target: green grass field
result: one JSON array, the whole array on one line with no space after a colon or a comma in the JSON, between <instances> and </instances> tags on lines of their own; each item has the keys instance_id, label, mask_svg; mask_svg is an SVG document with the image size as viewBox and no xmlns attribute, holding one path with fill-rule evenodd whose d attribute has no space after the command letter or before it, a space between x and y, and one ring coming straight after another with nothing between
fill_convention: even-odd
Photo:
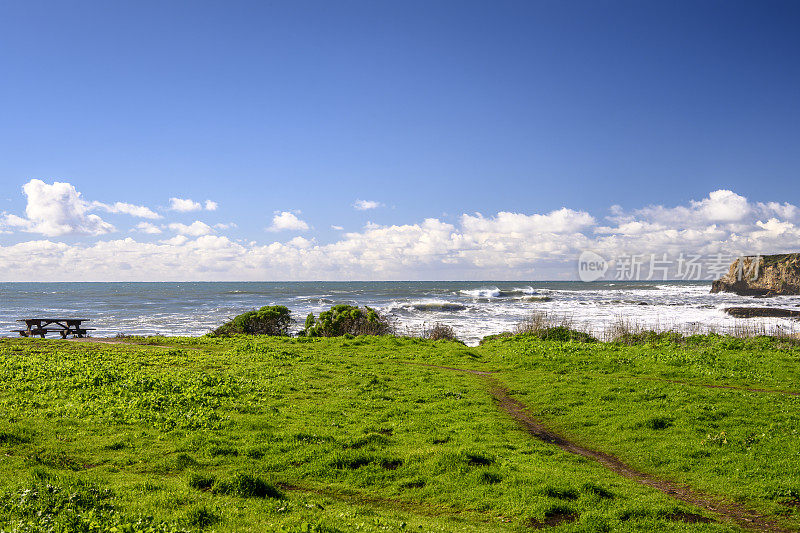
<instances>
[{"instance_id":1,"label":"green grass field","mask_svg":"<svg viewBox=\"0 0 800 533\"><path fill-rule=\"evenodd\" d=\"M725 509L726 502L754 511L777 529L800 530L800 347L767 338L739 339L714 336L628 345L549 341L523 336L497 339L474 349L454 342L384 337L326 338L172 338L126 339L127 344L0 339L0 532L261 531L316 532L355 531L517 531L551 527L559 531L740 531ZM721 502L718 515L615 473L599 463L533 437L497 405L486 376L426 365L486 371L528 408L529 415L574 443L610 454L648 476L681 484Z\"/></svg>"}]
</instances>

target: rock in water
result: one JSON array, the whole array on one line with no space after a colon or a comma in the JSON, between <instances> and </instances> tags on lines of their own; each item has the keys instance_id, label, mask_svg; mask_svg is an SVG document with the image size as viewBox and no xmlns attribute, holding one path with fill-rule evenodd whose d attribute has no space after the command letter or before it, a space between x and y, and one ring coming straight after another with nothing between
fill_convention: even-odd
<instances>
[{"instance_id":1,"label":"rock in water","mask_svg":"<svg viewBox=\"0 0 800 533\"><path fill-rule=\"evenodd\" d=\"M760 256L750 256L738 259L732 263L727 274L712 283L711 293L733 292L739 295L748 296L762 296L795 295L800 294L800 253Z\"/></svg>"},{"instance_id":2,"label":"rock in water","mask_svg":"<svg viewBox=\"0 0 800 533\"><path fill-rule=\"evenodd\" d=\"M770 317L793 318L800 318L800 311L775 308L749 307L731 307L725 309L725 312L734 317L739 318Z\"/></svg>"}]
</instances>

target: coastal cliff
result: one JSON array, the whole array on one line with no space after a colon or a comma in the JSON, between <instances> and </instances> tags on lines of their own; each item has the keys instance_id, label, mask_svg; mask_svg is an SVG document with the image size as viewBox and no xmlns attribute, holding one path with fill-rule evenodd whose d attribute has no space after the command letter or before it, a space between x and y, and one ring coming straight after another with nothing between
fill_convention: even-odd
<instances>
[{"instance_id":1,"label":"coastal cliff","mask_svg":"<svg viewBox=\"0 0 800 533\"><path fill-rule=\"evenodd\" d=\"M733 292L739 295L750 296L762 296L795 295L800 294L800 253L785 254L762 256L750 256L738 259L731 264L728 273L713 282L711 292Z\"/></svg>"}]
</instances>

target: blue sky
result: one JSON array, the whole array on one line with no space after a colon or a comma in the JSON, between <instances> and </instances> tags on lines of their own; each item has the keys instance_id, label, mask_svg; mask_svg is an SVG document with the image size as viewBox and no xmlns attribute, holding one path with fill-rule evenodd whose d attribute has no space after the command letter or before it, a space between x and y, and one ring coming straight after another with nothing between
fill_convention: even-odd
<instances>
[{"instance_id":1,"label":"blue sky","mask_svg":"<svg viewBox=\"0 0 800 533\"><path fill-rule=\"evenodd\" d=\"M555 266L583 246L615 248L605 240L623 223L640 222L669 241L668 231L720 230L691 245L704 251L726 248L733 252L794 247L795 212L785 207L799 203L800 137L800 5L795 2L553 2L61 2L11 1L0 4L0 214L0 260L18 261L34 246L54 246L48 268L63 271L67 252L101 260L96 248L126 239L186 258L186 242L165 242L179 235L225 239L242 254L302 237L318 259L293 263L260 262L246 272L223 268L223 260L208 252L208 270L196 272L181 262L177 279L268 279L562 276ZM412 243L427 239L424 228L398 248L372 264L351 252L365 241L397 243L389 228L421 227L428 218L466 235L464 216L478 212L495 225L490 233L415 254ZM749 205L740 218L661 219L648 206L701 211L713 191L730 191ZM84 203L79 205L54 189L39 189L37 206L21 188L32 181L68 183ZM566 207L577 224L566 228L525 224ZM170 211L170 197L218 204L215 210ZM149 278L165 274L134 265L126 273L110 267L104 278ZM149 209L161 218L147 218L102 207L121 202ZM29 207L40 216L66 217L62 230L46 229L25 211ZM774 217L783 229L771 240L750 235ZM280 232L267 230L283 212L301 221ZM464 258L484 243L496 262ZM520 214L519 227L500 223L499 213ZM356 200L374 201L376 209L354 210ZM512 248L534 241L541 245L515 255ZM161 233L135 231L140 223L150 223ZM99 217L110 226L91 226L88 216ZM210 229L181 230L198 220ZM517 232L528 237L497 244ZM677 249L685 235L663 245Z\"/></svg>"}]
</instances>

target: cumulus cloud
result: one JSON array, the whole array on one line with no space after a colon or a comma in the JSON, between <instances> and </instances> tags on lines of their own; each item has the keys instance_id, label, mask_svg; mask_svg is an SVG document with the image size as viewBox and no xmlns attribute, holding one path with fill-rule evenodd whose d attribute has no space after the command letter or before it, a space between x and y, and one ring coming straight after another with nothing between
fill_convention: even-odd
<instances>
[{"instance_id":1,"label":"cumulus cloud","mask_svg":"<svg viewBox=\"0 0 800 533\"><path fill-rule=\"evenodd\" d=\"M116 202L113 204L107 204L100 202L93 202L91 207L98 207L103 209L108 212L113 213L127 214L135 217L151 219L159 219L163 217L147 207L123 202Z\"/></svg>"},{"instance_id":2,"label":"cumulus cloud","mask_svg":"<svg viewBox=\"0 0 800 533\"><path fill-rule=\"evenodd\" d=\"M565 208L545 213L464 214L451 223L434 217L410 224L391 225L367 224L359 231L344 232L331 243L319 243L310 238L296 236L290 240L266 244L237 242L215 233L213 228L201 222L167 225L178 235L155 243L128 239L101 241L90 244L67 244L45 240L0 247L0 273L10 281L58 275L64 264L77 265L75 274L85 279L242 280L297 279L575 279L575 261L583 250L593 250L608 258L625 253L648 254L742 254L783 252L800 249L800 232L797 207L787 203L756 203L730 191L715 191L703 198L677 206L651 206L630 210L613 206L606 217L599 219L587 212ZM307 230L309 225L298 218L299 212L276 212L272 225L277 229Z\"/></svg>"},{"instance_id":3,"label":"cumulus cloud","mask_svg":"<svg viewBox=\"0 0 800 533\"><path fill-rule=\"evenodd\" d=\"M497 234L495 233L518 234L577 232L595 223L595 218L585 212L563 208L545 215L539 214L528 215L519 213L499 212L495 217L485 218L479 213L474 216L462 215L462 224L467 232Z\"/></svg>"},{"instance_id":4,"label":"cumulus cloud","mask_svg":"<svg viewBox=\"0 0 800 533\"><path fill-rule=\"evenodd\" d=\"M147 234L159 234L163 232L159 227L152 223L148 222L142 222L136 225L136 230Z\"/></svg>"},{"instance_id":5,"label":"cumulus cloud","mask_svg":"<svg viewBox=\"0 0 800 533\"><path fill-rule=\"evenodd\" d=\"M194 200L174 197L169 198L170 205L169 209L174 211L183 212L187 212L198 211L204 209L208 211L215 211L218 207L218 203L211 200L207 200L202 204Z\"/></svg>"},{"instance_id":6,"label":"cumulus cloud","mask_svg":"<svg viewBox=\"0 0 800 533\"><path fill-rule=\"evenodd\" d=\"M276 232L288 230L291 231L305 231L309 229L309 225L304 221L298 218L296 214L290 211L285 211L281 212L278 212L274 215L271 226L267 227L268 231Z\"/></svg>"},{"instance_id":7,"label":"cumulus cloud","mask_svg":"<svg viewBox=\"0 0 800 533\"><path fill-rule=\"evenodd\" d=\"M170 205L169 209L174 211L183 212L188 212L200 210L202 209L202 205L200 203L190 199L185 199L173 197L169 199Z\"/></svg>"},{"instance_id":8,"label":"cumulus cloud","mask_svg":"<svg viewBox=\"0 0 800 533\"><path fill-rule=\"evenodd\" d=\"M747 216L750 212L751 208L746 198L735 193L729 190L718 190L709 194L709 197L698 202L692 202L692 208L702 215L705 219L711 222L733 222L741 220Z\"/></svg>"},{"instance_id":9,"label":"cumulus cloud","mask_svg":"<svg viewBox=\"0 0 800 533\"><path fill-rule=\"evenodd\" d=\"M37 233L50 237L73 234L80 235L99 235L109 233L115 230L114 226L104 221L97 215L89 212L92 207L70 183L56 182L49 184L37 179L32 179L22 187L23 191L27 198L26 217L14 215L4 215L2 221L5 226L28 232Z\"/></svg>"},{"instance_id":10,"label":"cumulus cloud","mask_svg":"<svg viewBox=\"0 0 800 533\"><path fill-rule=\"evenodd\" d=\"M189 225L178 223L170 223L168 227L180 235L185 235L198 237L199 236L209 235L214 233L214 229L206 223L200 221L196 221Z\"/></svg>"},{"instance_id":11,"label":"cumulus cloud","mask_svg":"<svg viewBox=\"0 0 800 533\"><path fill-rule=\"evenodd\" d=\"M382 206L383 204L377 201L367 200L356 200L352 206L357 210L368 210L375 209Z\"/></svg>"},{"instance_id":12,"label":"cumulus cloud","mask_svg":"<svg viewBox=\"0 0 800 533\"><path fill-rule=\"evenodd\" d=\"M617 206L613 207L607 219L612 225L600 225L594 228L594 233L600 236L594 240L594 250L602 250L606 255L641 253L667 253L675 256L683 252L705 255L720 253L732 255L766 253L774 253L798 248L800 244L797 236L795 223L799 212L797 207L788 203L755 203L729 190L718 190L710 193L705 199L690 201L688 205L671 207L653 206L627 211Z\"/></svg>"}]
</instances>

